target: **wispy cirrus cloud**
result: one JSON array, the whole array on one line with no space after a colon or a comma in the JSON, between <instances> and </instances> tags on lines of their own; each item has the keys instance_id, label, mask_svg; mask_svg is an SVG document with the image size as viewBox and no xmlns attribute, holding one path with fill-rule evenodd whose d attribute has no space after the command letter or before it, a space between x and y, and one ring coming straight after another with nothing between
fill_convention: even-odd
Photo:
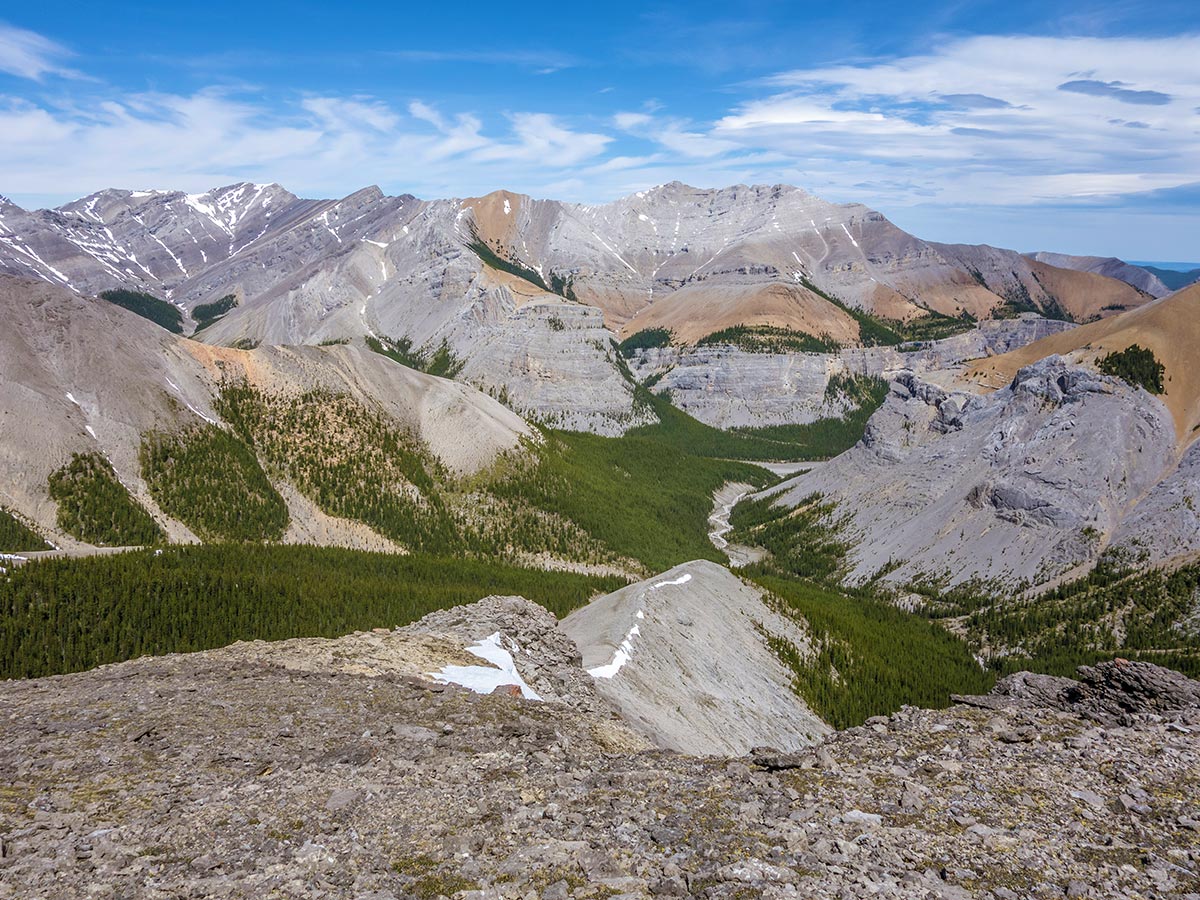
<instances>
[{"instance_id":1,"label":"wispy cirrus cloud","mask_svg":"<svg viewBox=\"0 0 1200 900\"><path fill-rule=\"evenodd\" d=\"M569 54L547 50L482 50L460 49L451 50L431 49L402 49L386 51L380 56L397 61L416 63L457 63L510 66L532 69L539 73L547 74L580 65L578 58Z\"/></svg>"},{"instance_id":2,"label":"wispy cirrus cloud","mask_svg":"<svg viewBox=\"0 0 1200 900\"><path fill-rule=\"evenodd\" d=\"M371 180L441 196L482 186L484 177L497 179L489 186L526 181L534 173L547 178L597 159L612 139L608 135L576 129L545 113L515 112L506 117L503 128L488 128L474 114L445 114L433 105L414 100L403 111L372 97L305 96L282 108L253 101L227 89L208 89L188 95L145 93L84 105L69 103L57 106L21 100L0 101L0 132L10 139L0 143L0 166L7 192L86 194L101 185L177 188L197 191L235 179L277 181L309 191L338 193Z\"/></svg>"},{"instance_id":3,"label":"wispy cirrus cloud","mask_svg":"<svg viewBox=\"0 0 1200 900\"><path fill-rule=\"evenodd\" d=\"M78 77L80 73L65 66L62 62L71 56L71 52L60 44L34 32L19 28L0 21L0 71L26 79L40 80L47 75Z\"/></svg>"},{"instance_id":4,"label":"wispy cirrus cloud","mask_svg":"<svg viewBox=\"0 0 1200 900\"><path fill-rule=\"evenodd\" d=\"M1016 36L985 36L946 42L930 53L853 65L791 70L765 79L773 94L745 102L714 123L710 134L755 150L773 149L790 155L811 172L829 171L838 160L854 181L832 175L835 188L862 181L862 175L886 184L885 172L905 171L913 192L892 199L905 203L932 188L948 202L1020 204L1083 200L1186 183L1200 170L1200 143L1193 109L1200 100L1200 35L1160 39L1055 38ZM1140 107L1133 123L1118 114L1131 103Z\"/></svg>"}]
</instances>

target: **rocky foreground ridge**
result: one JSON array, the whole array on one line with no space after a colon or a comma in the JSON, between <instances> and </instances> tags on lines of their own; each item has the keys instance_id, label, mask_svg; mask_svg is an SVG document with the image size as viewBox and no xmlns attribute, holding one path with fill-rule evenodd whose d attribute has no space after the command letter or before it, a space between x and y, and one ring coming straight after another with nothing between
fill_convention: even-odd
<instances>
[{"instance_id":1,"label":"rocky foreground ridge","mask_svg":"<svg viewBox=\"0 0 1200 900\"><path fill-rule=\"evenodd\" d=\"M144 659L68 676L0 684L0 898L95 897L530 898L684 896L703 897L1196 898L1200 892L1200 685L1151 665L1115 662L1084 671L1082 682L1023 675L1004 681L996 694L940 711L906 708L805 748L756 749L741 758L689 756L649 747L596 692L577 652L549 614L518 598L493 598L439 613L403 629Z\"/></svg>"}]
</instances>

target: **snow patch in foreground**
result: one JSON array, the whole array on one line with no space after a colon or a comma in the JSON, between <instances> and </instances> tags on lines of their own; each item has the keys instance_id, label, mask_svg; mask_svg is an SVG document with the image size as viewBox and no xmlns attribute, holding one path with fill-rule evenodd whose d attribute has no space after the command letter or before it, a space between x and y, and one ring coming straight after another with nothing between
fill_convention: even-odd
<instances>
[{"instance_id":1,"label":"snow patch in foreground","mask_svg":"<svg viewBox=\"0 0 1200 900\"><path fill-rule=\"evenodd\" d=\"M495 666L467 666L447 665L439 672L428 674L440 683L453 683L467 688L479 694L490 694L500 686L514 685L520 688L523 698L541 702L541 697L527 685L517 670L511 653L502 646L500 633L496 632L474 645L466 648L468 652L489 662ZM520 652L514 643L512 648Z\"/></svg>"}]
</instances>

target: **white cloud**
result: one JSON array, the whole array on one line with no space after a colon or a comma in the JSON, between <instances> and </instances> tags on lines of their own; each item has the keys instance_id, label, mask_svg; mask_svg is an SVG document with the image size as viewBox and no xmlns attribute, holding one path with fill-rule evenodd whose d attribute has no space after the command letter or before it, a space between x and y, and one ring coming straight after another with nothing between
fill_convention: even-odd
<instances>
[{"instance_id":1,"label":"white cloud","mask_svg":"<svg viewBox=\"0 0 1200 900\"><path fill-rule=\"evenodd\" d=\"M225 91L213 89L190 95L140 93L85 105L71 101L59 106L0 100L0 133L11 139L0 142L0 166L7 194L65 198L82 195L106 186L155 187L201 190L234 180L277 181L302 192L344 194L372 180L431 196L460 194L465 190L559 179L602 155L611 137L579 131L544 113L512 113L499 133L488 133L480 119L467 113L448 115L418 100L408 106L407 115L372 97L305 97L283 110L249 102Z\"/></svg>"},{"instance_id":2,"label":"white cloud","mask_svg":"<svg viewBox=\"0 0 1200 900\"><path fill-rule=\"evenodd\" d=\"M711 134L750 149L771 149L791 155L801 167L814 173L835 167L829 185L812 183L813 188L843 192L858 182L893 182L899 169L907 183L936 182L939 197L945 202L1009 205L1112 195L1191 182L1200 168L1200 131L1194 111L1200 100L1200 35L1158 39L1128 39L983 36L949 42L927 54L864 64L793 70L766 80L777 92L743 104L714 124ZM875 203L913 201L924 194L924 189L871 199ZM1136 123L1129 124L1130 104L1136 105Z\"/></svg>"},{"instance_id":3,"label":"white cloud","mask_svg":"<svg viewBox=\"0 0 1200 900\"><path fill-rule=\"evenodd\" d=\"M302 101L302 108L315 115L318 120L326 130L341 131L353 131L362 126L377 132L386 133L395 129L399 120L397 115L386 105L370 98L311 97Z\"/></svg>"},{"instance_id":4,"label":"white cloud","mask_svg":"<svg viewBox=\"0 0 1200 900\"><path fill-rule=\"evenodd\" d=\"M61 65L60 61L71 54L65 47L36 33L0 22L0 71L24 78L39 80L47 74L75 77L79 74Z\"/></svg>"},{"instance_id":5,"label":"white cloud","mask_svg":"<svg viewBox=\"0 0 1200 900\"><path fill-rule=\"evenodd\" d=\"M601 153L612 138L605 135L573 131L559 124L552 116L541 113L517 113L510 116L514 140L494 142L473 153L473 158L479 161L514 160L537 162L554 167L570 167L593 158Z\"/></svg>"},{"instance_id":6,"label":"white cloud","mask_svg":"<svg viewBox=\"0 0 1200 900\"><path fill-rule=\"evenodd\" d=\"M644 125L648 124L652 121L652 117L644 113L632 112L619 112L613 116L614 125L619 129L628 131Z\"/></svg>"}]
</instances>

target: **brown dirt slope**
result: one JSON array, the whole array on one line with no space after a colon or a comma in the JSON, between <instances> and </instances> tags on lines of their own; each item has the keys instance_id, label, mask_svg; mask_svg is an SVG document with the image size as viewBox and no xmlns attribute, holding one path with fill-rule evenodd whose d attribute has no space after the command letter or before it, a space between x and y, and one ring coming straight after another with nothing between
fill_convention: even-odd
<instances>
[{"instance_id":1,"label":"brown dirt slope","mask_svg":"<svg viewBox=\"0 0 1200 900\"><path fill-rule=\"evenodd\" d=\"M680 342L693 343L714 332L737 325L768 325L787 328L814 335L826 335L843 344L858 340L858 325L849 315L826 300L802 287L778 283L754 285L717 285L701 283L684 287L646 308L625 325L620 334L626 336L648 328L669 328Z\"/></svg>"},{"instance_id":2,"label":"brown dirt slope","mask_svg":"<svg viewBox=\"0 0 1200 900\"><path fill-rule=\"evenodd\" d=\"M511 246L515 242L518 232L518 213L525 198L521 195L499 189L479 198L469 198L463 201L462 207L473 211L475 223L479 237L490 244L505 247Z\"/></svg>"},{"instance_id":3,"label":"brown dirt slope","mask_svg":"<svg viewBox=\"0 0 1200 900\"><path fill-rule=\"evenodd\" d=\"M1030 261L1030 267L1039 282L1076 321L1086 321L1095 316L1110 316L1125 309L1133 309L1148 303L1152 298L1122 281L1095 273L1075 271L1050 265L1039 261Z\"/></svg>"},{"instance_id":4,"label":"brown dirt slope","mask_svg":"<svg viewBox=\"0 0 1200 900\"><path fill-rule=\"evenodd\" d=\"M1069 356L1088 362L1136 344L1151 349L1166 369L1164 401L1173 416L1180 446L1190 443L1200 425L1200 368L1197 364L1197 354L1200 347L1200 285L1194 285L1136 309L1045 338L1018 350L979 362L967 374L968 378L991 389L999 388L1009 383L1020 368L1053 354Z\"/></svg>"}]
</instances>

